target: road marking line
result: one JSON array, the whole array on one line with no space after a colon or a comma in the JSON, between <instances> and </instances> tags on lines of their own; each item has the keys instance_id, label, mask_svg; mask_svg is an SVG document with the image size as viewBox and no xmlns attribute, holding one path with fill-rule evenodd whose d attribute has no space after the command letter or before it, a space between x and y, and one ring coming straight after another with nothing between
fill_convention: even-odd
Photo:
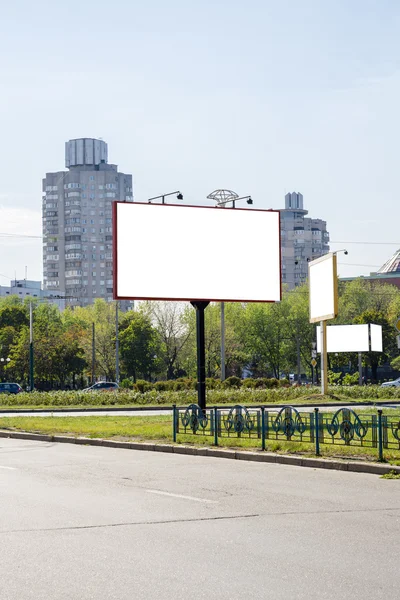
<instances>
[{"instance_id":1,"label":"road marking line","mask_svg":"<svg viewBox=\"0 0 400 600\"><path fill-rule=\"evenodd\" d=\"M0 464L0 469L16 470L17 470L16 468L7 466L1 466Z\"/></svg>"},{"instance_id":2,"label":"road marking line","mask_svg":"<svg viewBox=\"0 0 400 600\"><path fill-rule=\"evenodd\" d=\"M189 500L206 503L218 503L218 501L206 499L190 496L185 495L166 492L165 491L146 489L148 490L144 490L149 493L161 495L178 498Z\"/></svg>"}]
</instances>

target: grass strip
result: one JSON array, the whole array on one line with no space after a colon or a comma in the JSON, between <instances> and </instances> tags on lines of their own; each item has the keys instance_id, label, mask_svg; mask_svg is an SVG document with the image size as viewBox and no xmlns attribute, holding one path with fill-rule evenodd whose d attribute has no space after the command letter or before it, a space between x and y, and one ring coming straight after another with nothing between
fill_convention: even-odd
<instances>
[{"instance_id":1,"label":"grass strip","mask_svg":"<svg viewBox=\"0 0 400 600\"><path fill-rule=\"evenodd\" d=\"M57 417L8 417L0 418L0 429L54 435L65 435L81 437L138 441L154 441L162 443L172 443L172 425L170 416L139 417L111 416ZM327 458L378 461L377 449L352 445L348 446L340 444L321 444L320 448L321 456ZM315 447L312 443L267 439L266 444L266 450L270 452L315 457ZM243 436L241 438L233 437L219 437L219 446L236 449L261 451L261 439L251 438ZM194 435L187 435L179 434L177 443L188 445L213 446L213 437L200 434ZM389 464L400 465L400 450L385 449L384 454L385 459Z\"/></svg>"}]
</instances>

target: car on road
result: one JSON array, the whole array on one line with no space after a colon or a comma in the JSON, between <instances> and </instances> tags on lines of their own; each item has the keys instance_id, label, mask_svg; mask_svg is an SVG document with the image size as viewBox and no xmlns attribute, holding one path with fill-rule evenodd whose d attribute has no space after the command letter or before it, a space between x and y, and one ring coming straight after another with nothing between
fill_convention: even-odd
<instances>
[{"instance_id":1,"label":"car on road","mask_svg":"<svg viewBox=\"0 0 400 600\"><path fill-rule=\"evenodd\" d=\"M0 393L17 394L24 391L23 390L22 388L19 384L15 383L10 383L6 382L4 383L0 383Z\"/></svg>"},{"instance_id":2,"label":"car on road","mask_svg":"<svg viewBox=\"0 0 400 600\"><path fill-rule=\"evenodd\" d=\"M397 378L396 380L385 382L381 384L381 387L400 387L400 378Z\"/></svg>"},{"instance_id":3,"label":"car on road","mask_svg":"<svg viewBox=\"0 0 400 600\"><path fill-rule=\"evenodd\" d=\"M103 391L115 391L119 389L119 385L117 383L113 382L98 382L96 383L90 387L83 389L82 391L86 392Z\"/></svg>"}]
</instances>

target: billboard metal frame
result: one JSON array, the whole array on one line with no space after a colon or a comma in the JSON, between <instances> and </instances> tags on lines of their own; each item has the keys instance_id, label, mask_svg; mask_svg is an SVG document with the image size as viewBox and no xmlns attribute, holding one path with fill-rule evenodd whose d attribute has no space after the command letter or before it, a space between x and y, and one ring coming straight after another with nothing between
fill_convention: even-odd
<instances>
[{"instance_id":1,"label":"billboard metal frame","mask_svg":"<svg viewBox=\"0 0 400 600\"><path fill-rule=\"evenodd\" d=\"M129 204L123 201L114 201L112 206L113 216L112 222L113 234L113 296L115 300L137 300L160 301L184 301L191 302L196 301L215 302L274 303L282 300L282 272L281 243L281 226L280 211L273 209L249 209L235 207L235 211L255 212L278 213L279 245L279 253L278 257L279 263L279 300L273 300L235 299L227 298L213 298L169 297L127 296L122 296L117 294L118 262L118 248L117 239L118 235L117 208L117 204ZM156 207L163 206L168 207L191 208L198 208L212 210L217 210L218 206L185 205L181 204L164 204L164 205L139 202L129 203L130 204L143 205L151 207ZM234 209L224 209L228 211Z\"/></svg>"}]
</instances>

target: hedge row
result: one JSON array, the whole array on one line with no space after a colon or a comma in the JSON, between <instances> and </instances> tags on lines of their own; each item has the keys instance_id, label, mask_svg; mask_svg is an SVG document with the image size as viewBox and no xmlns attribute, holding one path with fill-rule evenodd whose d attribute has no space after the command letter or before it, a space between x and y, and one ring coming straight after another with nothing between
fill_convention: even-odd
<instances>
[{"instance_id":1,"label":"hedge row","mask_svg":"<svg viewBox=\"0 0 400 600\"><path fill-rule=\"evenodd\" d=\"M223 389L237 389L241 388L248 389L269 389L281 387L288 387L290 384L288 380L280 380L273 378L262 378L256 379L250 378L242 380L241 378L232 375L222 382L218 379L212 378L206 378L206 386L208 390ZM124 379L121 383L122 389L129 389L143 393L153 390L160 392L171 391L196 390L196 380L189 378L184 378L175 380L159 381L153 383L143 380L138 380L135 384L129 379Z\"/></svg>"},{"instance_id":2,"label":"hedge row","mask_svg":"<svg viewBox=\"0 0 400 600\"><path fill-rule=\"evenodd\" d=\"M16 395L0 394L0 406L42 406L46 407L91 406L99 406L170 405L175 404L182 406L197 402L197 395L196 390L166 391L153 390L142 392L126 390L120 390L116 392L81 392L69 391L21 393ZM308 388L304 386L296 387L261 389L207 389L207 402L209 406L216 404L268 404L272 403L289 404L294 401L307 402L308 397L320 394L320 388ZM330 390L337 397L344 399L364 400L387 399L400 399L400 388L372 386L351 387L347 386L331 386Z\"/></svg>"}]
</instances>

